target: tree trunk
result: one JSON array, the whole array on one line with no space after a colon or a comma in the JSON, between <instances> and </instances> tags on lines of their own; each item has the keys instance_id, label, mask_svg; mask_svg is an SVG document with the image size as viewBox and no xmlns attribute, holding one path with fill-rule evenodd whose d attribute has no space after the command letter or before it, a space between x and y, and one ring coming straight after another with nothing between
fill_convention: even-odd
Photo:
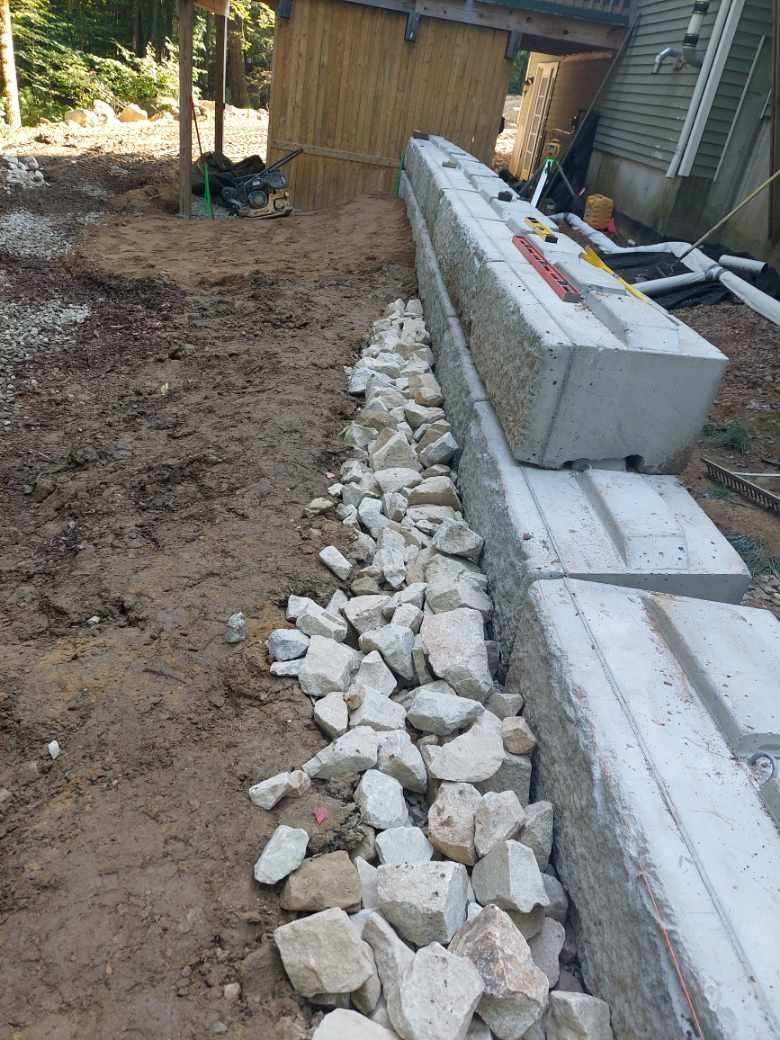
<instances>
[{"instance_id":1,"label":"tree trunk","mask_svg":"<svg viewBox=\"0 0 780 1040\"><path fill-rule=\"evenodd\" d=\"M21 125L21 119L14 52L10 7L10 0L0 0L0 83L2 83L2 99L4 103L5 119L11 129L18 129Z\"/></svg>"},{"instance_id":2,"label":"tree trunk","mask_svg":"<svg viewBox=\"0 0 780 1040\"><path fill-rule=\"evenodd\" d=\"M230 20L229 27L228 56L228 85L230 93L230 101L235 107L245 108L249 107L249 100L244 68L242 23L240 18L235 17Z\"/></svg>"}]
</instances>

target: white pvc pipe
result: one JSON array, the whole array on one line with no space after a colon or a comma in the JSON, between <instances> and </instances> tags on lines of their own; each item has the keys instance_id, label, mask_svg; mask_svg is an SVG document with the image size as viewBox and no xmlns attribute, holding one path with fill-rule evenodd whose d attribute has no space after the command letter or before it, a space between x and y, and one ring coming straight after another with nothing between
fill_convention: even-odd
<instances>
[{"instance_id":1,"label":"white pvc pipe","mask_svg":"<svg viewBox=\"0 0 780 1040\"><path fill-rule=\"evenodd\" d=\"M652 297L660 294L671 289L700 284L708 280L707 274L697 271L633 283L633 288Z\"/></svg>"},{"instance_id":2,"label":"white pvc pipe","mask_svg":"<svg viewBox=\"0 0 780 1040\"><path fill-rule=\"evenodd\" d=\"M720 276L721 283L751 308L776 325L780 325L780 301L757 289L732 272L724 271Z\"/></svg>"},{"instance_id":3,"label":"white pvc pipe","mask_svg":"<svg viewBox=\"0 0 780 1040\"><path fill-rule=\"evenodd\" d=\"M697 115L701 98L709 75L728 11L731 5L729 0L721 0L715 19L697 80L680 134L675 152L666 171L666 177L673 177L677 175L679 166L681 160Z\"/></svg>"},{"instance_id":4,"label":"white pvc pipe","mask_svg":"<svg viewBox=\"0 0 780 1040\"><path fill-rule=\"evenodd\" d=\"M768 267L767 263L762 261L749 258L740 257L728 254L725 254L719 257L719 263L724 266L733 270L740 271L747 271L753 273L761 273Z\"/></svg>"}]
</instances>

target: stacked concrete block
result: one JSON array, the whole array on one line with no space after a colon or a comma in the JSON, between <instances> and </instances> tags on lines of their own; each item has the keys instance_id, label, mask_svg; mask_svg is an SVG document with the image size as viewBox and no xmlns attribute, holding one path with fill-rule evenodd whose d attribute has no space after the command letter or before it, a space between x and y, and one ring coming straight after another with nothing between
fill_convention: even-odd
<instances>
[{"instance_id":1,"label":"stacked concrete block","mask_svg":"<svg viewBox=\"0 0 780 1040\"><path fill-rule=\"evenodd\" d=\"M482 563L494 593L498 634L505 654L511 649L518 617L531 582L539 578L571 577L732 603L739 603L751 580L744 562L676 478L600 469L549 471L519 464L513 459L491 406L484 400L475 402L459 468L460 489L469 522L486 540Z\"/></svg>"},{"instance_id":2,"label":"stacked concrete block","mask_svg":"<svg viewBox=\"0 0 780 1040\"><path fill-rule=\"evenodd\" d=\"M581 247L560 233L557 242L545 242L528 223L526 206L483 197L486 168L436 138L410 141L407 151L407 176L432 240L445 284L467 335L474 360L516 459L556 469L570 462L630 459L647 472L679 472L717 389L726 361L719 351L652 302L632 295L618 282L580 258ZM514 235L524 236L561 270L581 295L577 302L565 302L511 243ZM518 206L516 217L507 217L507 208Z\"/></svg>"},{"instance_id":3,"label":"stacked concrete block","mask_svg":"<svg viewBox=\"0 0 780 1040\"><path fill-rule=\"evenodd\" d=\"M556 807L556 865L578 909L585 976L611 1004L617 1038L701 1035L716 1040L753 1040L780 1036L780 966L772 923L780 918L780 885L778 879L780 806L773 777L780 768L780 710L777 693L780 670L780 625L769 612L631 590L602 584L565 580L534 582L526 601L506 687L525 696L525 713L539 739L535 798L554 795Z\"/></svg>"}]
</instances>

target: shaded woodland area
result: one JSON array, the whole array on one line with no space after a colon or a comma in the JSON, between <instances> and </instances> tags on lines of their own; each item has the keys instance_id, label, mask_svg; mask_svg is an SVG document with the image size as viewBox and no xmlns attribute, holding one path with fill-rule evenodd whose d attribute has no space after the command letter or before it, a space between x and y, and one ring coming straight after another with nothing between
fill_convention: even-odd
<instances>
[{"instance_id":1,"label":"shaded woodland area","mask_svg":"<svg viewBox=\"0 0 780 1040\"><path fill-rule=\"evenodd\" d=\"M68 108L89 106L98 98L114 105L137 103L153 111L158 99L177 96L176 0L134 0L120 4L107 0L0 0L0 81L2 85L2 121L9 125L34 124L43 119L59 119ZM271 9L255 0L237 0L232 5L228 45L228 102L241 107L268 105L274 18ZM195 29L196 88L207 96L211 91L215 62L214 18L198 8Z\"/></svg>"}]
</instances>

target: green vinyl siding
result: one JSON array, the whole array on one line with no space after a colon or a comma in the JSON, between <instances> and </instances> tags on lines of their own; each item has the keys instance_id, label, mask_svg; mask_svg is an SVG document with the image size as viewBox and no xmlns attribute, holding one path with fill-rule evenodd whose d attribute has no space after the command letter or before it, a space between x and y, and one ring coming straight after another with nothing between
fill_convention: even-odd
<instances>
[{"instance_id":1,"label":"green vinyl siding","mask_svg":"<svg viewBox=\"0 0 780 1040\"><path fill-rule=\"evenodd\" d=\"M698 75L698 69L686 65L679 71L673 71L674 60L668 60L656 76L652 72L655 56L666 46L680 47L693 9L693 0L639 0L639 27L619 67L614 75L601 105L595 149L665 171L675 151ZM702 27L700 46L706 47L718 7L718 0L713 0Z\"/></svg>"},{"instance_id":2,"label":"green vinyl siding","mask_svg":"<svg viewBox=\"0 0 780 1040\"><path fill-rule=\"evenodd\" d=\"M746 0L733 42L692 169L692 175L712 178L717 167L762 35L766 35L764 58L771 50L772 0Z\"/></svg>"}]
</instances>

